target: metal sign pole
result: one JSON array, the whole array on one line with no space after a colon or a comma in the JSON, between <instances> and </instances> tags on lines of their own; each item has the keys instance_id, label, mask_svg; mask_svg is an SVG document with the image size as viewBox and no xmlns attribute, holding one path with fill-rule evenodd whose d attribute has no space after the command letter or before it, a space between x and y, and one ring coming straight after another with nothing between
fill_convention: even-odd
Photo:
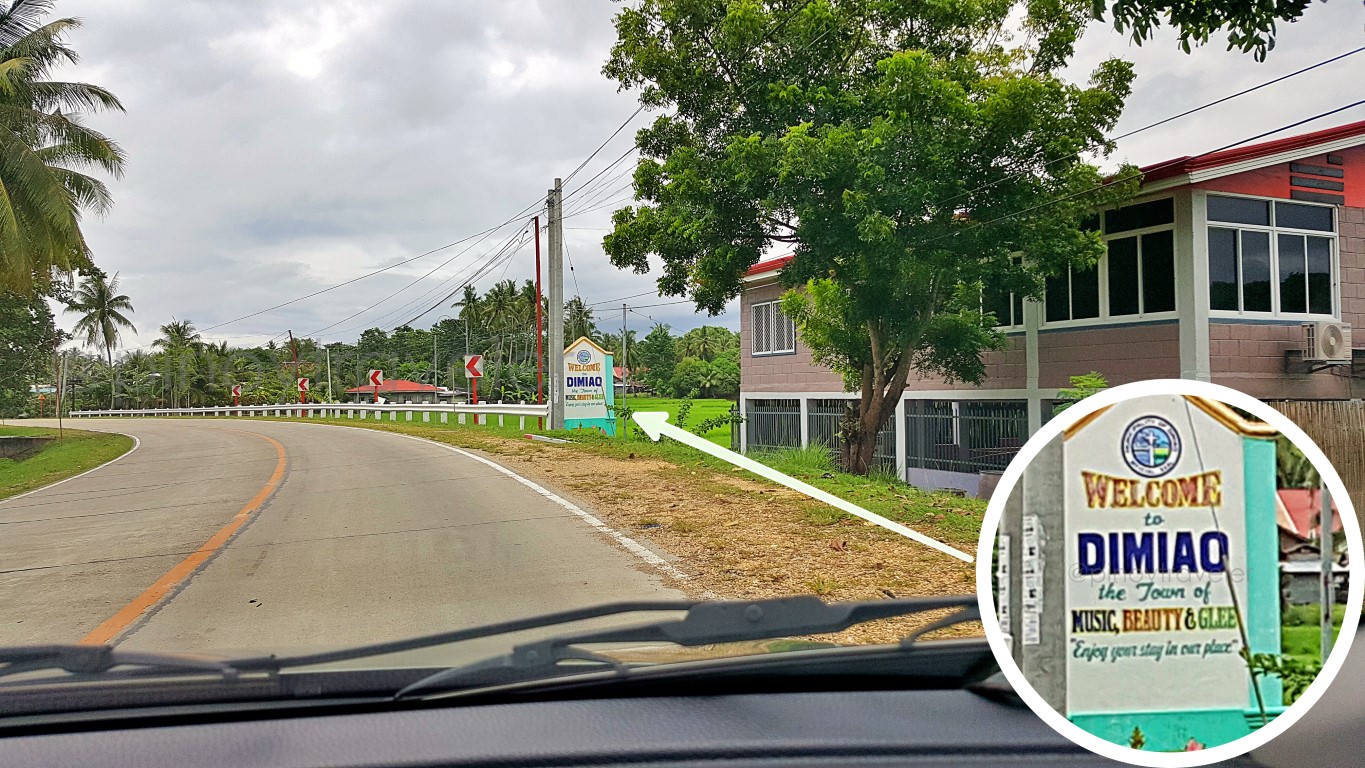
<instances>
[{"instance_id":1,"label":"metal sign pole","mask_svg":"<svg viewBox=\"0 0 1365 768\"><path fill-rule=\"evenodd\" d=\"M1321 635L1321 661L1325 662L1329 655L1334 640L1333 623L1333 611L1335 592L1333 580L1334 576L1334 526L1332 502L1329 490L1324 485L1320 492L1322 503L1320 519L1321 523L1319 540L1321 560L1320 609Z\"/></svg>"}]
</instances>

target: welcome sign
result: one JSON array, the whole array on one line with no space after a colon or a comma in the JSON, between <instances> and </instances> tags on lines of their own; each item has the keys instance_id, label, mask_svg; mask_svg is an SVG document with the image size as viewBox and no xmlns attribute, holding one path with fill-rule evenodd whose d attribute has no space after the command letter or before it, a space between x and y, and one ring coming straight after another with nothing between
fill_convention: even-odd
<instances>
[{"instance_id":1,"label":"welcome sign","mask_svg":"<svg viewBox=\"0 0 1365 768\"><path fill-rule=\"evenodd\" d=\"M580 337L564 350L564 379L563 383L565 428L599 428L612 436L615 432L615 420L610 413L614 392L612 366L612 355L586 337Z\"/></svg>"},{"instance_id":2,"label":"welcome sign","mask_svg":"<svg viewBox=\"0 0 1365 768\"><path fill-rule=\"evenodd\" d=\"M1247 642L1238 618L1240 609L1253 652L1279 652L1278 552L1274 516L1274 445L1263 425L1250 425L1221 403L1173 395L1136 398L1093 413L1068 429L1063 446L1066 589L1066 714L1075 722L1112 740L1124 740L1135 725L1153 737L1168 729L1177 745L1187 736L1206 743L1230 740L1246 733L1245 716L1256 700L1242 652ZM1276 709L1280 703L1278 682L1263 681L1261 694ZM1248 571L1265 571L1258 581Z\"/></svg>"}]
</instances>

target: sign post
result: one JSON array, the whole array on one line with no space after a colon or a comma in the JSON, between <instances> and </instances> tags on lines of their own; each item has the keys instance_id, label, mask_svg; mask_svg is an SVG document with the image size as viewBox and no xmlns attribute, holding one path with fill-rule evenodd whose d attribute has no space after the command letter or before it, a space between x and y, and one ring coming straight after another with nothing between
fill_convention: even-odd
<instances>
[{"instance_id":1,"label":"sign post","mask_svg":"<svg viewBox=\"0 0 1365 768\"><path fill-rule=\"evenodd\" d=\"M1050 626L1044 609L1040 626L1021 625L1026 660L1029 643L1047 645L1049 636L1064 641L1064 715L1080 727L1109 741L1126 745L1140 732L1148 750L1175 750L1227 743L1251 732L1249 721L1263 722L1283 710L1281 681L1251 674L1243 654L1279 653L1281 631L1275 503L1275 429L1246 420L1220 402L1193 397L1166 395L1135 398L1106 408L1066 430L1061 447L1062 530L1038 530L1040 564L1059 557L1066 583L1062 595L1041 594L1041 602L1064 601L1063 626ZM1024 546L1030 546L1029 520L1025 517Z\"/></svg>"},{"instance_id":2,"label":"sign post","mask_svg":"<svg viewBox=\"0 0 1365 768\"><path fill-rule=\"evenodd\" d=\"M240 404L240 397L242 389L242 384L234 384L231 389L231 393L233 398L233 403L234 407L238 407Z\"/></svg>"},{"instance_id":3,"label":"sign post","mask_svg":"<svg viewBox=\"0 0 1365 768\"><path fill-rule=\"evenodd\" d=\"M478 405L478 381L483 375L483 358L481 354L474 354L464 356L464 368L466 377L470 385L470 405ZM474 416L475 425L479 424L479 418L476 412Z\"/></svg>"},{"instance_id":4,"label":"sign post","mask_svg":"<svg viewBox=\"0 0 1365 768\"><path fill-rule=\"evenodd\" d=\"M586 337L581 337L564 349L562 361L563 378L554 385L562 390L564 414L563 425L564 429L596 428L614 437L616 430L616 421L612 408L614 404L614 388L612 380L612 355Z\"/></svg>"},{"instance_id":5,"label":"sign post","mask_svg":"<svg viewBox=\"0 0 1365 768\"><path fill-rule=\"evenodd\" d=\"M384 375L382 370L376 369L369 370L368 379L373 388L373 402L378 403L379 397L378 390L384 381Z\"/></svg>"}]
</instances>

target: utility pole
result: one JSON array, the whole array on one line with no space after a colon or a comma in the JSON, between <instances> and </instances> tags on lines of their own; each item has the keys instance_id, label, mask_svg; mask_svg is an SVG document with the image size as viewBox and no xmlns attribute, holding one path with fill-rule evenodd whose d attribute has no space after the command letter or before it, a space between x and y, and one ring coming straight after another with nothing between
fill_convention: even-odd
<instances>
[{"instance_id":1,"label":"utility pole","mask_svg":"<svg viewBox=\"0 0 1365 768\"><path fill-rule=\"evenodd\" d=\"M299 366L296 346L294 338L292 335L292 330L288 331L294 368L296 389L298 388L299 370ZM299 402L302 403L305 401L304 391L299 387Z\"/></svg>"},{"instance_id":2,"label":"utility pole","mask_svg":"<svg viewBox=\"0 0 1365 768\"><path fill-rule=\"evenodd\" d=\"M535 293L536 329L537 373L537 404L544 404L543 380L544 376L543 323L542 300L541 259L539 214L533 218L535 249ZM543 426L543 418L540 425Z\"/></svg>"},{"instance_id":3,"label":"utility pole","mask_svg":"<svg viewBox=\"0 0 1365 768\"><path fill-rule=\"evenodd\" d=\"M433 348L433 387L438 387L438 360L437 341L438 333L437 326L433 326L432 330Z\"/></svg>"},{"instance_id":4,"label":"utility pole","mask_svg":"<svg viewBox=\"0 0 1365 768\"><path fill-rule=\"evenodd\" d=\"M564 402L563 398L564 370L563 353L565 345L564 332L564 290L562 212L562 181L557 177L547 199L549 254L548 278L549 348L550 390L550 429L562 429L564 425Z\"/></svg>"},{"instance_id":5,"label":"utility pole","mask_svg":"<svg viewBox=\"0 0 1365 768\"><path fill-rule=\"evenodd\" d=\"M627 351L627 315L628 309L627 305L623 302L622 309L621 363L623 389L622 394L622 408L626 407L628 394ZM627 425L622 429L624 430L630 425Z\"/></svg>"},{"instance_id":6,"label":"utility pole","mask_svg":"<svg viewBox=\"0 0 1365 768\"><path fill-rule=\"evenodd\" d=\"M332 369L330 361L330 347L325 347L327 372L327 392L328 402L334 402L333 398L332 381Z\"/></svg>"}]
</instances>

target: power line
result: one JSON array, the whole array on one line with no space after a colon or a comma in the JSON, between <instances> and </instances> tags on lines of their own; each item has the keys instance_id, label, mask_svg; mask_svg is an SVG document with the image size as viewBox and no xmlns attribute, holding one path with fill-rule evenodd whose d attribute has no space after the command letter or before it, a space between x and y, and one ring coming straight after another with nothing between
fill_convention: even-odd
<instances>
[{"instance_id":1,"label":"power line","mask_svg":"<svg viewBox=\"0 0 1365 768\"><path fill-rule=\"evenodd\" d=\"M614 299L601 301L585 304L585 306L598 306L598 305L615 303L638 297L650 295L657 295L657 291L648 291Z\"/></svg>"},{"instance_id":2,"label":"power line","mask_svg":"<svg viewBox=\"0 0 1365 768\"><path fill-rule=\"evenodd\" d=\"M515 243L517 237L525 233L524 228L506 238L497 246L482 254L480 258L487 258L481 263L476 261L451 277L444 280L435 288L429 290L416 299L411 300L373 320L339 331L336 335L346 334L367 327L380 327L392 318L413 308L471 269L476 271L432 306L422 311L410 321L392 327L395 328L410 324L438 307L466 286L479 279L502 261L510 247Z\"/></svg>"},{"instance_id":3,"label":"power line","mask_svg":"<svg viewBox=\"0 0 1365 768\"><path fill-rule=\"evenodd\" d=\"M1140 172L1119 178L1112 178L1093 187L1040 203L1018 211L980 222L970 223L962 228L919 243L917 247L923 247L943 239L954 237L966 231L1010 219L1075 198L1095 192L1113 185L1138 178L1144 175ZM1148 168L1150 173L1233 148L1365 104L1365 100L1361 100L1248 137L1226 145L1191 156L1170 161Z\"/></svg>"},{"instance_id":4,"label":"power line","mask_svg":"<svg viewBox=\"0 0 1365 768\"><path fill-rule=\"evenodd\" d=\"M563 180L562 184L567 184L579 172L638 115L646 108L642 104L629 116L577 167Z\"/></svg>"},{"instance_id":5,"label":"power line","mask_svg":"<svg viewBox=\"0 0 1365 768\"><path fill-rule=\"evenodd\" d=\"M444 279L417 297L380 316L375 322L381 324L387 320L429 300L431 296L446 290L446 286L458 280L472 268L476 273L454 289L456 293L472 280L477 280L485 274L490 265L495 265L508 249L515 246L519 249L525 242L528 227L514 232L480 256L487 257L481 266L478 260L451 276Z\"/></svg>"},{"instance_id":6,"label":"power line","mask_svg":"<svg viewBox=\"0 0 1365 768\"><path fill-rule=\"evenodd\" d=\"M488 234L520 218L535 206L541 204L539 200L534 204L506 221L491 228L430 250L413 257L300 297L227 321L202 329L201 333L213 330L273 311L371 277L456 246L475 238Z\"/></svg>"},{"instance_id":7,"label":"power line","mask_svg":"<svg viewBox=\"0 0 1365 768\"><path fill-rule=\"evenodd\" d=\"M346 317L305 335L311 337L342 324L386 302L415 285L468 251L488 237L494 230L489 230L477 241L440 264L431 270L381 299Z\"/></svg>"},{"instance_id":8,"label":"power line","mask_svg":"<svg viewBox=\"0 0 1365 768\"><path fill-rule=\"evenodd\" d=\"M1138 134L1253 92L1364 51L1365 45L1303 68L1195 107L1119 135L1106 139L1102 143L1112 143ZM1031 170L1024 170L935 203L930 208L937 209L958 200L992 188L1006 182L1030 174ZM1046 163L1042 167L1047 168L1080 155L1078 151L1055 159ZM1082 152L1094 149L1100 145L1096 144L1085 147Z\"/></svg>"}]
</instances>

